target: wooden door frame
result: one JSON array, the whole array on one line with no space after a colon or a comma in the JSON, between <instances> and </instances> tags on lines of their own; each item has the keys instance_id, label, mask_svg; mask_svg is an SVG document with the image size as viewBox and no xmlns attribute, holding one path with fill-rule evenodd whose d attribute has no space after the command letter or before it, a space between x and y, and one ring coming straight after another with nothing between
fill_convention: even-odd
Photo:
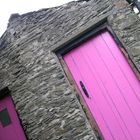
<instances>
[{"instance_id":1,"label":"wooden door frame","mask_svg":"<svg viewBox=\"0 0 140 140\"><path fill-rule=\"evenodd\" d=\"M69 39L65 42L55 48L56 49L51 50L54 54L65 76L72 90L75 94L79 101L83 109L90 124L94 131L97 135L97 138L99 135L99 139L105 140L100 130L96 121L93 117L94 117L89 110L87 105L84 101L84 99L82 95L81 95L77 85L74 80L66 64L63 59L63 56L73 49L79 46L84 42L97 35L101 32L103 31L107 31L110 33L117 44L122 53L128 62L130 66L136 75L139 80L140 80L140 74L137 68L133 62L132 61L123 44L113 30L109 24L107 20L108 17L104 17L106 18L103 18L99 21L85 30L73 37Z\"/></svg>"}]
</instances>

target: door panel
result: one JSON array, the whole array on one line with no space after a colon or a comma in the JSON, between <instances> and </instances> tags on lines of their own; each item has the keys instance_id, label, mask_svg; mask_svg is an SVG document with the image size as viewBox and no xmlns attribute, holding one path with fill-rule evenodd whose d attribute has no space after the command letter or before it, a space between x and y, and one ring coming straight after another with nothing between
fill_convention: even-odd
<instances>
[{"instance_id":1,"label":"door panel","mask_svg":"<svg viewBox=\"0 0 140 140\"><path fill-rule=\"evenodd\" d=\"M73 50L64 56L64 60L66 63L83 97L87 105L98 125L105 139L106 140L140 140L140 114L139 110L140 106L140 85L138 80L115 42L110 34L106 31L98 35L92 39L86 42L77 48ZM89 94L90 98L86 97L80 85L79 81L83 82Z\"/></svg>"},{"instance_id":2,"label":"door panel","mask_svg":"<svg viewBox=\"0 0 140 140\"><path fill-rule=\"evenodd\" d=\"M0 100L0 113L5 110L6 110L6 115L4 116L8 116L10 120L11 121L4 126L2 124L2 119L5 119L3 118L2 118L3 116L0 118L1 119L0 122L0 140L26 140L26 138L24 134L23 130L21 126L17 115L12 101L9 95L8 97L6 97L2 100Z\"/></svg>"}]
</instances>

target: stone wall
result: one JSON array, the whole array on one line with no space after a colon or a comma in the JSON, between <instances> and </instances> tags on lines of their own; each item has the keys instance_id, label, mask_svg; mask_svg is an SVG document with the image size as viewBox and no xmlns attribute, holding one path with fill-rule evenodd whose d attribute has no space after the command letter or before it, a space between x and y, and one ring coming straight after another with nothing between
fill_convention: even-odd
<instances>
[{"instance_id":1,"label":"stone wall","mask_svg":"<svg viewBox=\"0 0 140 140\"><path fill-rule=\"evenodd\" d=\"M69 84L54 55L51 51L51 49L56 47L58 43L63 42L66 38L71 38L78 32L90 25L93 24L103 17L108 15L108 22L127 51L130 57L138 70L140 72L140 19L132 10L130 5L124 0L91 0L87 2L71 2L65 5L53 8L40 10L40 11L28 13L23 15L13 14L9 20L8 28L0 39L0 89L8 86L11 91L11 95L13 99L26 134L29 140L55 140L59 139L66 140L96 140L95 133L92 128L72 88Z\"/></svg>"}]
</instances>

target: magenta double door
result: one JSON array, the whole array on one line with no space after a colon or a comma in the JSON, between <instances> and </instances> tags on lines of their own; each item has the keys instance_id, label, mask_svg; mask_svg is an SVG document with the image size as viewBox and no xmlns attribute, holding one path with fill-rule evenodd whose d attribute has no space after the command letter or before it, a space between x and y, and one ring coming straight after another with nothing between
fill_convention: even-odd
<instances>
[{"instance_id":1,"label":"magenta double door","mask_svg":"<svg viewBox=\"0 0 140 140\"><path fill-rule=\"evenodd\" d=\"M6 97L4 99L0 100L0 140L26 140L26 137L25 136L19 120L13 104L12 100L10 96Z\"/></svg>"},{"instance_id":2,"label":"magenta double door","mask_svg":"<svg viewBox=\"0 0 140 140\"><path fill-rule=\"evenodd\" d=\"M68 68L72 75L74 80L78 87L84 99L85 103L86 103L102 134L105 140L140 140L140 84L138 80L127 62L127 61L119 49L117 45L110 34L106 31L101 33L83 44L77 48L71 51L63 57L66 64L67 64Z\"/></svg>"}]
</instances>

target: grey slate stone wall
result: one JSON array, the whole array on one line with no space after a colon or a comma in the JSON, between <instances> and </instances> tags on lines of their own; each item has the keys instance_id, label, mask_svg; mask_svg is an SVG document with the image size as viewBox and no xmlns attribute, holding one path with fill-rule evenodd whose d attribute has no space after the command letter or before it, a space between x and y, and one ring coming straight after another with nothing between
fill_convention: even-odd
<instances>
[{"instance_id":1,"label":"grey slate stone wall","mask_svg":"<svg viewBox=\"0 0 140 140\"><path fill-rule=\"evenodd\" d=\"M96 140L95 132L93 130L84 112L83 111L79 102L75 95L73 88L69 84L54 55L51 51L51 49L64 40L72 37L78 32L86 27L90 24L93 24L101 18L108 14L108 22L124 46L133 62L140 72L140 19L132 10L130 5L124 0L91 0L87 2L72 2L65 5L53 8L40 10L40 11L28 13L23 15L13 14L9 20L8 28L0 39L0 90L6 86L10 88L12 97L26 134L29 140Z\"/></svg>"}]
</instances>

